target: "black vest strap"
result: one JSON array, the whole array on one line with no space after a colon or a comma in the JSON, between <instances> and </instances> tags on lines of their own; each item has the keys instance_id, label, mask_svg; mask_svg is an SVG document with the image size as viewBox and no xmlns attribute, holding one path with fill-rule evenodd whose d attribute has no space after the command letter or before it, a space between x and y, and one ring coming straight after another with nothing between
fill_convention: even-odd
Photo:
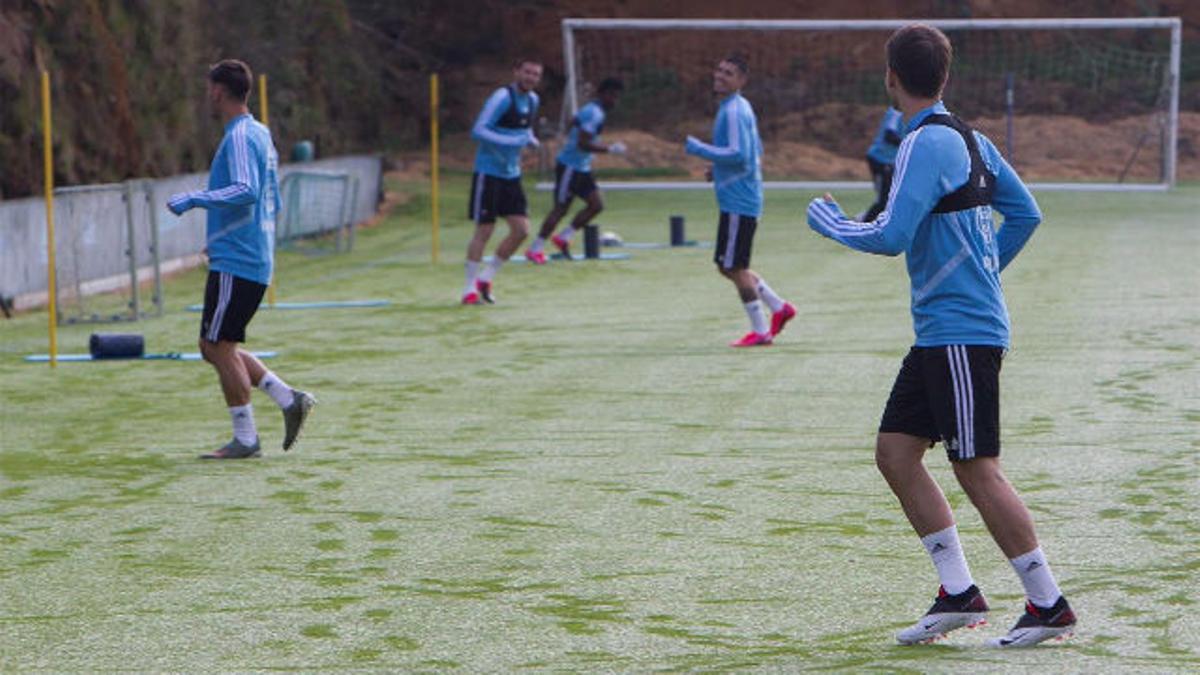
<instances>
[{"instance_id":1,"label":"black vest strap","mask_svg":"<svg viewBox=\"0 0 1200 675\"><path fill-rule=\"evenodd\" d=\"M949 127L958 132L965 141L970 157L970 172L967 182L955 191L944 196L933 208L932 213L947 213L969 209L990 204L994 193L996 176L989 171L983 161L972 129L956 116L948 114L933 114L924 119L918 127L934 124Z\"/></svg>"},{"instance_id":2,"label":"black vest strap","mask_svg":"<svg viewBox=\"0 0 1200 675\"><path fill-rule=\"evenodd\" d=\"M498 120L497 125L502 128L517 129L530 129L537 112L537 107L531 102L530 110L525 114L521 114L518 109L517 102L518 93L513 85L509 84L506 88L508 92L510 104L504 115Z\"/></svg>"}]
</instances>

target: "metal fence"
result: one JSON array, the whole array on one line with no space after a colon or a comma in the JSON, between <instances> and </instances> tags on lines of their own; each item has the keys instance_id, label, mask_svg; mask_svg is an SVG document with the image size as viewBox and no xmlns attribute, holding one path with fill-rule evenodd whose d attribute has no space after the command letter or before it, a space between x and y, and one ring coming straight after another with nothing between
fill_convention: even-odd
<instances>
[{"instance_id":1,"label":"metal fence","mask_svg":"<svg viewBox=\"0 0 1200 675\"><path fill-rule=\"evenodd\" d=\"M115 185L66 187L56 192L56 251L59 285L66 281L77 285L83 292L111 290L109 281L130 278L130 269L153 265L156 257L163 267L180 268L194 263L205 244L205 212L195 209L178 218L164 206L171 194L204 188L207 174L190 174L158 179L141 179ZM0 296L17 298L17 308L36 306L46 303L48 263L44 199L39 197L0 202ZM356 190L350 202L351 222L364 222L376 213L382 189L382 159L378 156L348 156L280 166L281 181L294 171L323 171L350 175ZM132 255L126 252L131 239L135 244ZM119 195L135 195L127 202ZM157 257L149 246L157 246ZM70 277L63 275L70 268Z\"/></svg>"}]
</instances>

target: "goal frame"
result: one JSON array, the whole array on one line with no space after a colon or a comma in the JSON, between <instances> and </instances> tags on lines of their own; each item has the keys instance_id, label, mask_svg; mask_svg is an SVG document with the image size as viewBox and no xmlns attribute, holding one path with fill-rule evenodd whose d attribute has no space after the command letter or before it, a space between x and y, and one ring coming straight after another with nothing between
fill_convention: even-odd
<instances>
[{"instance_id":1,"label":"goal frame","mask_svg":"<svg viewBox=\"0 0 1200 675\"><path fill-rule=\"evenodd\" d=\"M564 18L561 23L565 67L567 79L562 110L573 116L578 112L578 75L576 63L575 30L747 30L770 31L797 30L857 31L870 30L894 30L918 21L945 30L1001 30L1014 29L1031 30L1152 28L1170 29L1169 88L1166 151L1163 158L1163 180L1157 183L1105 183L1035 182L1027 184L1030 189L1044 191L1167 191L1176 185L1182 21L1179 17L1146 18L943 19L825 20L693 19L608 19ZM598 186L606 190L709 189L710 184L699 182L603 181ZM822 181L765 181L763 189L871 189L870 182ZM552 184L538 183L538 190L552 189Z\"/></svg>"}]
</instances>

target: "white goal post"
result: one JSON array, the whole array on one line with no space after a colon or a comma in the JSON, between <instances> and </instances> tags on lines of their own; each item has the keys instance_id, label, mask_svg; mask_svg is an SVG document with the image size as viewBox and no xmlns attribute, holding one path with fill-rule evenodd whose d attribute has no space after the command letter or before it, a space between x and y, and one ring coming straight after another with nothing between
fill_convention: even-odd
<instances>
[{"instance_id":1,"label":"white goal post","mask_svg":"<svg viewBox=\"0 0 1200 675\"><path fill-rule=\"evenodd\" d=\"M946 32L956 46L947 101L950 108L987 133L1006 156L1013 151L1013 137L1017 139L1016 161L1009 157L1034 190L1163 191L1175 185L1179 112L1181 19L1169 18L987 19L920 19ZM568 19L561 21L566 81L562 110L564 123L578 111L586 93L602 77L619 76L641 82L640 99L649 101L642 113L631 113L620 128L640 129L633 115L656 115L654 125L665 130L683 105L683 94L692 97L688 118L705 112L695 99L716 58L724 56L727 43L761 50L758 67L752 54L748 96L759 112L760 128L765 127L760 101L774 119L804 109L835 109L833 116L879 115L885 102L882 84L883 45L890 32L917 20ZM1083 161L1068 158L1059 166L1073 165L1067 180L1057 179L1046 166L1064 151L1048 148L1057 134L1049 123L1071 124L1119 138L1105 158L1109 164L1090 173L1079 167ZM861 155L853 156L849 145L856 143L864 153L874 128L854 139L843 132L841 156L859 161L860 172L847 163L834 176L764 181L765 189L821 189L869 188ZM710 189L708 184L695 179L684 181L609 180L599 183L606 190ZM776 138L763 134L768 159L777 140L806 141L807 120L779 128ZM842 80L843 90L824 99L806 79ZM1052 157L1029 172L1021 161L1041 151ZM1025 109L1014 112L1014 90L1028 93ZM973 116L958 109L964 102L979 100ZM985 104L967 85L987 87ZM653 87L665 83L677 89L664 88L656 101ZM1027 71L1032 72L1030 82L1013 81ZM621 120L625 99L612 116ZM1115 102L1133 90L1141 96ZM683 137L673 128L663 138ZM1025 132L1026 123L1038 123L1035 131ZM954 99L956 78L962 95ZM1091 118L1080 115L1083 110L1098 113ZM1029 138L1023 154L1020 143Z\"/></svg>"}]
</instances>

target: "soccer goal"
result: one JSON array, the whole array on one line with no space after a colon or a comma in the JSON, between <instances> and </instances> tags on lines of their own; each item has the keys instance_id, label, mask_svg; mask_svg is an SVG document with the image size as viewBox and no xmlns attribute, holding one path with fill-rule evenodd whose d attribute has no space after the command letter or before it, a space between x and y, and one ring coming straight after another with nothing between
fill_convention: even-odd
<instances>
[{"instance_id":1,"label":"soccer goal","mask_svg":"<svg viewBox=\"0 0 1200 675\"><path fill-rule=\"evenodd\" d=\"M276 234L277 246L312 253L351 251L354 241L353 215L356 208L357 178L346 173L324 171L299 170L288 172L281 181L281 209Z\"/></svg>"},{"instance_id":2,"label":"soccer goal","mask_svg":"<svg viewBox=\"0 0 1200 675\"><path fill-rule=\"evenodd\" d=\"M748 57L751 77L744 93L755 108L765 148L763 168L768 188L869 188L864 156L887 101L884 89L884 44L891 33L911 20L790 20L564 19L562 29L567 80L563 110L564 126L604 77L622 77L626 89L604 132L630 146L628 159L599 157L597 168L628 166L648 175L674 175L687 180L602 183L606 189L708 188L701 180L703 164L682 158L682 140L687 133L708 139L716 103L711 92L711 73L717 60L735 50ZM1138 19L1028 19L926 20L946 32L953 45L955 58L945 96L948 108L990 137L1034 189L1101 190L1165 190L1175 183L1182 22L1177 18Z\"/></svg>"},{"instance_id":3,"label":"soccer goal","mask_svg":"<svg viewBox=\"0 0 1200 675\"><path fill-rule=\"evenodd\" d=\"M57 316L59 323L99 323L131 321L162 313L163 299L156 210L151 202L152 192L145 181L129 181L124 183L59 188L55 190L58 228L56 255Z\"/></svg>"}]
</instances>

